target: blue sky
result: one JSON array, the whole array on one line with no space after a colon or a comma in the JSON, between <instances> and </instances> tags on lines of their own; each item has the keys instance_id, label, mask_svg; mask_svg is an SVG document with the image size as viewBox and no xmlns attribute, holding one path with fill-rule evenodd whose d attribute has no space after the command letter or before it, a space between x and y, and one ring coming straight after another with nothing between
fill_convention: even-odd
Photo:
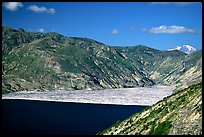
<instances>
[{"instance_id":1,"label":"blue sky","mask_svg":"<svg viewBox=\"0 0 204 137\"><path fill-rule=\"evenodd\" d=\"M44 33L54 31L65 36L83 37L90 38L111 46L132 46L140 44L157 49L164 50L178 46L188 44L198 49L202 49L202 3L190 3L162 2L164 3L156 2L23 2L19 3L2 3L2 26L7 26L15 29L22 28L26 31L36 32L40 31Z\"/></svg>"}]
</instances>

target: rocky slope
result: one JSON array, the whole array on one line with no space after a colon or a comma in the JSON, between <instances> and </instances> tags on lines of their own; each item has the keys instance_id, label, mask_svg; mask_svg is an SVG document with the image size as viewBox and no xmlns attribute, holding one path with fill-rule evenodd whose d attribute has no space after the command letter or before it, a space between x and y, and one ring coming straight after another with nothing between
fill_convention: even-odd
<instances>
[{"instance_id":1,"label":"rocky slope","mask_svg":"<svg viewBox=\"0 0 204 137\"><path fill-rule=\"evenodd\" d=\"M200 84L193 85L188 88L184 89L173 94L167 97L153 105L138 113L137 113L122 121L119 121L111 127L97 134L100 135L201 135L202 133L202 83L198 83Z\"/></svg>"}]
</instances>

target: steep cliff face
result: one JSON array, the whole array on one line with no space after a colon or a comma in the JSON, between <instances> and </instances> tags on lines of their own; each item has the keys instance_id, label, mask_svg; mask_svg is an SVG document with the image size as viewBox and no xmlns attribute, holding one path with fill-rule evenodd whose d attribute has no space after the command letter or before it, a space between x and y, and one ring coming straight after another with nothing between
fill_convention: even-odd
<instances>
[{"instance_id":1,"label":"steep cliff face","mask_svg":"<svg viewBox=\"0 0 204 137\"><path fill-rule=\"evenodd\" d=\"M140 135L138 134L145 135L202 135L202 83L198 83L200 84L193 85L187 88L177 92L172 95L167 97L153 105L142 111L133 115L125 120L118 122L111 127L99 133L99 135Z\"/></svg>"}]
</instances>

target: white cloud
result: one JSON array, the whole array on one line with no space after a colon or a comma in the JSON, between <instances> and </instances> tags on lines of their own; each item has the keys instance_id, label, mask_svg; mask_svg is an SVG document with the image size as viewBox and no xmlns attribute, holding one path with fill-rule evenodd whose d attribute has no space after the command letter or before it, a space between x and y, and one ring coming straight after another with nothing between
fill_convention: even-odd
<instances>
[{"instance_id":1,"label":"white cloud","mask_svg":"<svg viewBox=\"0 0 204 137\"><path fill-rule=\"evenodd\" d=\"M41 27L38 31L42 33L44 32L44 29L42 28Z\"/></svg>"},{"instance_id":2,"label":"white cloud","mask_svg":"<svg viewBox=\"0 0 204 137\"><path fill-rule=\"evenodd\" d=\"M36 5L32 5L27 8L27 9L34 12L39 13L44 13L55 14L55 9L52 8L40 7Z\"/></svg>"},{"instance_id":3,"label":"white cloud","mask_svg":"<svg viewBox=\"0 0 204 137\"><path fill-rule=\"evenodd\" d=\"M197 4L199 2L151 2L152 5L161 4L165 5L166 4L172 4L184 6L185 5L193 4Z\"/></svg>"},{"instance_id":4,"label":"white cloud","mask_svg":"<svg viewBox=\"0 0 204 137\"><path fill-rule=\"evenodd\" d=\"M6 9L12 11L16 11L19 7L23 7L23 4L20 2L4 2L3 5Z\"/></svg>"},{"instance_id":5,"label":"white cloud","mask_svg":"<svg viewBox=\"0 0 204 137\"><path fill-rule=\"evenodd\" d=\"M114 29L110 32L113 34L118 34L118 32L119 34L118 29Z\"/></svg>"},{"instance_id":6,"label":"white cloud","mask_svg":"<svg viewBox=\"0 0 204 137\"><path fill-rule=\"evenodd\" d=\"M150 30L144 29L144 30L149 32L152 33L167 33L171 34L180 33L195 33L195 31L191 29L186 28L182 26L169 26L161 25L163 26L155 27L151 28Z\"/></svg>"}]
</instances>

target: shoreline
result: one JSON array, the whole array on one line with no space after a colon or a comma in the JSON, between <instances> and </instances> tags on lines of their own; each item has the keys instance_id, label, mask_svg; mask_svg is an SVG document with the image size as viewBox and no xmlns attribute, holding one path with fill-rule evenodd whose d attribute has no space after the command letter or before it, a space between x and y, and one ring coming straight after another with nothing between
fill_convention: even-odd
<instances>
[{"instance_id":1,"label":"shoreline","mask_svg":"<svg viewBox=\"0 0 204 137\"><path fill-rule=\"evenodd\" d=\"M102 105L114 105L119 106L117 105L124 106L138 106L149 107L150 105L133 104L126 104L128 103L124 104L117 103L119 104L115 103L114 104L112 103L102 103L98 102L100 103L96 102L84 102L78 101L80 102L74 101L59 100L53 100L39 99L24 98L4 98L1 100L19 100L34 101L49 102L64 103L70 103L83 104L87 104Z\"/></svg>"}]
</instances>

